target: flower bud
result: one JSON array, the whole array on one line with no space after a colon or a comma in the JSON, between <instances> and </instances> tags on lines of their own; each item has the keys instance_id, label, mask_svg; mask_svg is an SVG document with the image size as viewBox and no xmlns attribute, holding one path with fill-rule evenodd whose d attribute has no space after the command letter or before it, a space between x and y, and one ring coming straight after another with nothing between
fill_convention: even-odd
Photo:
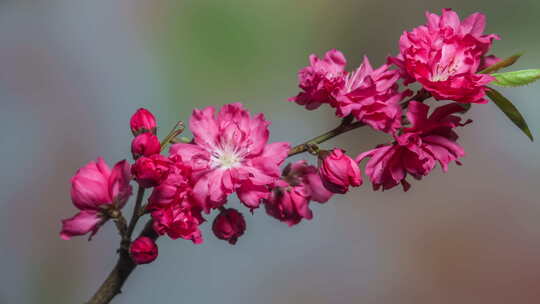
<instances>
[{"instance_id":1,"label":"flower bud","mask_svg":"<svg viewBox=\"0 0 540 304\"><path fill-rule=\"evenodd\" d=\"M132 133L136 136L139 134L146 132L150 132L154 134L156 133L157 123L156 125L156 120L153 114L149 111L143 108L139 108L133 115L130 120L130 125Z\"/></svg>"},{"instance_id":2,"label":"flower bud","mask_svg":"<svg viewBox=\"0 0 540 304\"><path fill-rule=\"evenodd\" d=\"M303 219L312 219L313 215L311 209L309 208L310 200L310 189L304 184L300 184L296 186L286 186L283 182L280 186L273 189L269 199L265 201L265 206L267 214L291 226L298 224Z\"/></svg>"},{"instance_id":3,"label":"flower bud","mask_svg":"<svg viewBox=\"0 0 540 304\"><path fill-rule=\"evenodd\" d=\"M212 227L212 229L217 238L224 240L227 240L230 244L234 245L239 237L243 234L246 228L245 220L242 214L235 209L231 208L229 209L224 209L214 220Z\"/></svg>"},{"instance_id":4,"label":"flower bud","mask_svg":"<svg viewBox=\"0 0 540 304\"><path fill-rule=\"evenodd\" d=\"M325 187L330 191L334 193L345 194L350 186L356 187L362 185L362 179L359 167L355 161L345 154L343 150L339 149L333 149L335 150L321 152L319 155L321 160L319 167L319 173Z\"/></svg>"},{"instance_id":5,"label":"flower bud","mask_svg":"<svg viewBox=\"0 0 540 304\"><path fill-rule=\"evenodd\" d=\"M138 159L139 157L144 156L148 157L155 154L159 153L161 149L160 142L157 136L151 133L142 133L135 137L132 142L131 147L132 154L134 159Z\"/></svg>"},{"instance_id":6,"label":"flower bud","mask_svg":"<svg viewBox=\"0 0 540 304\"><path fill-rule=\"evenodd\" d=\"M160 154L155 154L148 157L142 157L138 158L134 165L132 166L131 171L135 179L141 187L146 188L154 187L159 185L168 177L169 169L171 164L168 158Z\"/></svg>"},{"instance_id":7,"label":"flower bud","mask_svg":"<svg viewBox=\"0 0 540 304\"><path fill-rule=\"evenodd\" d=\"M158 248L154 240L148 237L143 236L136 239L131 245L130 250L130 254L133 261L137 264L147 264L153 262L157 258L158 254Z\"/></svg>"}]
</instances>

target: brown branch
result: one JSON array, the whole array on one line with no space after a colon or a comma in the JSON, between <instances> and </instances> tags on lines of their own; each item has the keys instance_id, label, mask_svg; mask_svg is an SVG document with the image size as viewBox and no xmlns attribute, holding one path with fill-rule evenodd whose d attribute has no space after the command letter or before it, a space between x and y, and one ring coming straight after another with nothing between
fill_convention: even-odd
<instances>
[{"instance_id":1,"label":"brown branch","mask_svg":"<svg viewBox=\"0 0 540 304\"><path fill-rule=\"evenodd\" d=\"M91 299L87 304L105 304L110 302L115 296L121 292L121 288L128 277L137 265L132 260L129 254L129 247L131 243L131 237L138 221L141 215L141 206L145 189L139 186L132 217L128 226L125 220L121 214L116 218L114 219L121 236L120 248L118 250L119 257L117 263L111 272ZM155 240L159 237L152 228L152 220L150 220L142 231L139 236L146 236Z\"/></svg>"},{"instance_id":2,"label":"brown branch","mask_svg":"<svg viewBox=\"0 0 540 304\"><path fill-rule=\"evenodd\" d=\"M136 200L135 205L133 210L133 214L128 227L127 229L126 238L130 241L131 241L131 237L138 221L138 220L142 214L141 208L142 202L144 195L145 190L143 187L139 186Z\"/></svg>"},{"instance_id":3,"label":"brown branch","mask_svg":"<svg viewBox=\"0 0 540 304\"><path fill-rule=\"evenodd\" d=\"M288 158L289 157L309 151L310 146L319 144L331 139L337 136L352 130L365 126L365 124L359 121L353 122L350 117L346 117L338 127L323 134L309 140L292 148L291 149L288 154Z\"/></svg>"},{"instance_id":4,"label":"brown branch","mask_svg":"<svg viewBox=\"0 0 540 304\"><path fill-rule=\"evenodd\" d=\"M119 257L116 265L103 283L93 296L86 304L104 304L108 303L117 295L121 293L121 289L127 279L137 265L134 263L129 255L129 249L121 247L119 250ZM154 240L159 237L152 228L152 220L149 220L145 227L139 236L144 236L152 238Z\"/></svg>"}]
</instances>

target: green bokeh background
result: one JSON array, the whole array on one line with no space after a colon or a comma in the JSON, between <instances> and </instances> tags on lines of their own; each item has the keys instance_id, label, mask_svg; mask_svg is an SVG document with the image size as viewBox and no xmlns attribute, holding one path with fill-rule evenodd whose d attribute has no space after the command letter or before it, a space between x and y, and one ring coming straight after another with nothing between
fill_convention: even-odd
<instances>
[{"instance_id":1,"label":"green bokeh background","mask_svg":"<svg viewBox=\"0 0 540 304\"><path fill-rule=\"evenodd\" d=\"M310 112L285 100L297 92L296 71L307 64L307 55L337 48L344 52L352 69L367 55L376 67L396 52L400 33L424 23L424 11L452 7L463 17L478 10L488 16L487 32L501 35L491 51L502 58L523 50L526 54L512 69L540 67L540 2L535 0L516 1L359 1L303 0L293 1L203 0L183 1L105 0L87 1L0 1L0 121L1 133L0 236L0 303L83 303L97 287L114 264L117 235L110 223L89 243L84 237L65 242L59 239L60 221L76 212L69 199L69 179L82 164L101 155L110 163L129 156L128 118L140 106L148 108L157 115L163 136L177 120L187 120L193 108L241 101L253 112L263 112L271 122L272 140L298 143L339 123L329 107ZM154 263L136 270L114 303L485 303L536 303L540 302L540 143L531 143L492 104L474 106L468 115L475 123L460 131L460 141L467 152L463 167L453 166L445 175L438 169L406 193L397 188L384 193L372 191L368 183L346 196L337 197L323 206L314 205L315 218L290 229L258 210L251 216L246 212L248 230L235 247L214 238L207 223L203 226L206 242L198 247L182 240L159 239L160 258ZM521 88L501 90L524 114L534 135L540 136L540 84L534 84ZM360 153L389 138L364 128L330 142L326 147L341 146L352 154ZM229 203L238 206L236 198Z\"/></svg>"}]
</instances>

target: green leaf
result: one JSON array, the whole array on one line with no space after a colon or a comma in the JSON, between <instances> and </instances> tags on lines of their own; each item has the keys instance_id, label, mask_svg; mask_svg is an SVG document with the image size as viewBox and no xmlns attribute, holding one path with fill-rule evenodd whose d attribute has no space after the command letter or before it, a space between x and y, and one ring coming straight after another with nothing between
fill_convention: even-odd
<instances>
[{"instance_id":1,"label":"green leaf","mask_svg":"<svg viewBox=\"0 0 540 304\"><path fill-rule=\"evenodd\" d=\"M513 72L497 73L491 74L491 76L495 77L497 81L493 81L492 84L505 87L513 87L525 85L533 82L540 79L540 69L526 69L528 70L512 71Z\"/></svg>"},{"instance_id":2,"label":"green leaf","mask_svg":"<svg viewBox=\"0 0 540 304\"><path fill-rule=\"evenodd\" d=\"M494 64L479 72L479 73L483 74L487 74L498 71L499 70L514 64L523 54L524 53L518 53L502 60Z\"/></svg>"},{"instance_id":3,"label":"green leaf","mask_svg":"<svg viewBox=\"0 0 540 304\"><path fill-rule=\"evenodd\" d=\"M533 141L533 137L531 132L525 120L517 108L513 105L511 101L504 97L501 93L496 90L492 88L487 88L490 89L486 91L486 93L490 99L494 102L511 121L528 136L531 141Z\"/></svg>"}]
</instances>

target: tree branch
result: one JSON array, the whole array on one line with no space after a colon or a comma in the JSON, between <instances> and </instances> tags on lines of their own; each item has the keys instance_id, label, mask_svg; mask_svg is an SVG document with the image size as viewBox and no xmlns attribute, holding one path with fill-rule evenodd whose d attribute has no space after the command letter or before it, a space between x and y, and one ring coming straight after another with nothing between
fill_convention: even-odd
<instances>
[{"instance_id":1,"label":"tree branch","mask_svg":"<svg viewBox=\"0 0 540 304\"><path fill-rule=\"evenodd\" d=\"M86 304L105 304L110 302L117 294L121 293L121 289L127 279L137 265L132 260L129 254L129 249L121 247L119 250L119 257L116 265L103 283L93 296ZM139 236L145 236L156 240L159 236L153 229L152 224L152 220L149 220Z\"/></svg>"},{"instance_id":2,"label":"tree branch","mask_svg":"<svg viewBox=\"0 0 540 304\"><path fill-rule=\"evenodd\" d=\"M126 236L129 241L131 242L131 237L139 218L142 214L141 209L142 202L144 195L145 190L143 187L139 186L138 188L136 202L133 210L133 214L128 227Z\"/></svg>"},{"instance_id":3,"label":"tree branch","mask_svg":"<svg viewBox=\"0 0 540 304\"><path fill-rule=\"evenodd\" d=\"M338 127L323 134L313 138L305 142L294 147L289 151L288 156L289 157L299 154L303 153L309 150L311 145L316 145L322 143L342 134L355 129L365 126L365 124L359 121L353 122L350 117L346 117Z\"/></svg>"}]
</instances>

